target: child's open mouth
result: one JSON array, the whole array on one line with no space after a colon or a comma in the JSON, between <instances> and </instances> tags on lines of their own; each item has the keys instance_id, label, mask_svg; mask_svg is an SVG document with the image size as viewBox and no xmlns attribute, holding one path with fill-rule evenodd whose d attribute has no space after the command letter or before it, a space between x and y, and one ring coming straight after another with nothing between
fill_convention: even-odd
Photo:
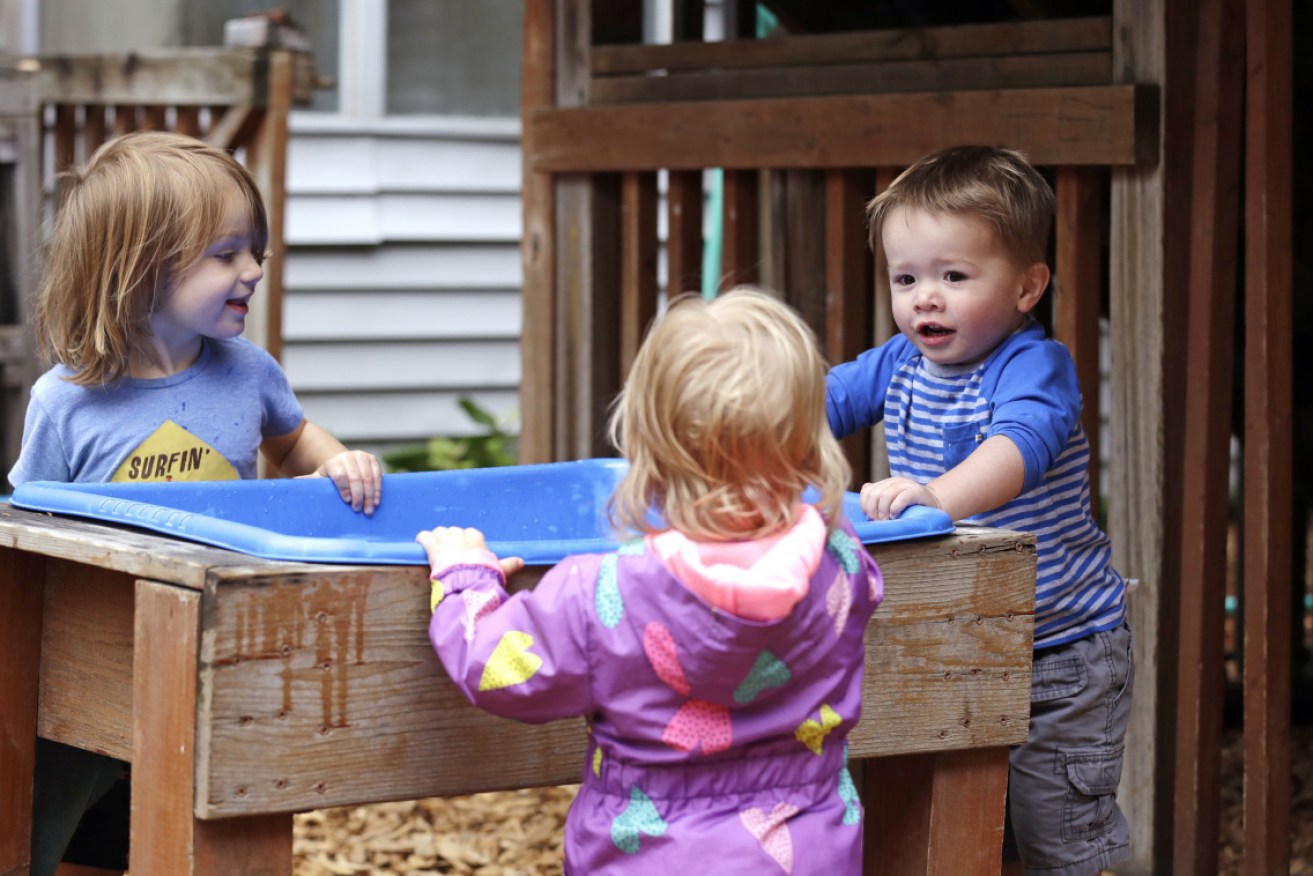
<instances>
[{"instance_id":1,"label":"child's open mouth","mask_svg":"<svg viewBox=\"0 0 1313 876\"><path fill-rule=\"evenodd\" d=\"M248 314L249 308L248 299L231 299L226 302L226 306L235 313L242 315Z\"/></svg>"},{"instance_id":2,"label":"child's open mouth","mask_svg":"<svg viewBox=\"0 0 1313 876\"><path fill-rule=\"evenodd\" d=\"M917 328L917 332L925 341L933 343L939 341L944 341L951 337L956 331L936 324L925 324Z\"/></svg>"}]
</instances>

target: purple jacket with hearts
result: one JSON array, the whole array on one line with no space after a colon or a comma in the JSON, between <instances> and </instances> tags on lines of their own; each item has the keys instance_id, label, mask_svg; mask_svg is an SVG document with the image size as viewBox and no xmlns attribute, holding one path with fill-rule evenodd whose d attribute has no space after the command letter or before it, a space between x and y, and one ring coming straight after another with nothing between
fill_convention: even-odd
<instances>
[{"instance_id":1,"label":"purple jacket with hearts","mask_svg":"<svg viewBox=\"0 0 1313 876\"><path fill-rule=\"evenodd\" d=\"M856 874L861 872L862 811L847 765L846 738L860 714L865 625L884 594L880 572L845 521L837 531L820 534L809 576L796 582L797 603L777 621L749 620L714 606L670 570L678 567L650 536L608 554L571 556L549 571L535 589L508 598L500 572L479 561L460 561L435 575L431 641L452 678L472 703L492 713L534 723L587 715L592 733L581 788L566 820L566 873L598 874ZM724 566L709 565L702 574L720 575Z\"/></svg>"}]
</instances>

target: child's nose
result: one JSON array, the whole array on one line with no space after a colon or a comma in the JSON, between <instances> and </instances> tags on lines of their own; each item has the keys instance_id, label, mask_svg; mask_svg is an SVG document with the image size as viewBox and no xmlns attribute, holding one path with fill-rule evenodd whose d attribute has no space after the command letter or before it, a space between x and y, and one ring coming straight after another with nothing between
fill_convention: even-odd
<instances>
[{"instance_id":1,"label":"child's nose","mask_svg":"<svg viewBox=\"0 0 1313 876\"><path fill-rule=\"evenodd\" d=\"M942 297L937 283L933 281L925 281L917 284L917 291L913 306L919 311L924 310L936 310L942 308Z\"/></svg>"},{"instance_id":2,"label":"child's nose","mask_svg":"<svg viewBox=\"0 0 1313 876\"><path fill-rule=\"evenodd\" d=\"M249 285L253 285L261 280L263 276L263 268L261 263L253 254L247 253L246 255L241 278L243 282Z\"/></svg>"}]
</instances>

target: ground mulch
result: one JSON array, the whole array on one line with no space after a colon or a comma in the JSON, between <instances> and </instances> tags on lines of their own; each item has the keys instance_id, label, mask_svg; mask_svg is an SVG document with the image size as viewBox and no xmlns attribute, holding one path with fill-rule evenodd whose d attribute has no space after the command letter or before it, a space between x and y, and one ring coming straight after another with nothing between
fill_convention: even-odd
<instances>
[{"instance_id":1,"label":"ground mulch","mask_svg":"<svg viewBox=\"0 0 1313 876\"><path fill-rule=\"evenodd\" d=\"M576 787L565 787L322 810L295 816L295 876L366 876L370 874L470 874L474 876L559 876L562 872L562 846L565 815ZM1290 873L1296 876L1313 876L1313 726L1294 727L1291 740L1292 786L1291 830L1292 849ZM1220 876L1243 876L1242 852L1242 746L1238 731L1227 731L1224 741Z\"/></svg>"}]
</instances>

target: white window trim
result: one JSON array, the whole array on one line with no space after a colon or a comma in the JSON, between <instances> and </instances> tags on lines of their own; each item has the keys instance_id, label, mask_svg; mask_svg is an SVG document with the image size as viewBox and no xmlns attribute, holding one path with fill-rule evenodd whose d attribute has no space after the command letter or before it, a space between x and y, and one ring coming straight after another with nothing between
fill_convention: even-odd
<instances>
[{"instance_id":1,"label":"white window trim","mask_svg":"<svg viewBox=\"0 0 1313 876\"><path fill-rule=\"evenodd\" d=\"M289 119L289 127L293 133L328 135L350 133L389 137L426 137L502 141L518 141L520 137L520 119L516 117L480 117L405 115L389 115L386 111L387 85L387 3L380 0L339 0L339 59L338 82L339 107L337 112L293 110Z\"/></svg>"}]
</instances>

